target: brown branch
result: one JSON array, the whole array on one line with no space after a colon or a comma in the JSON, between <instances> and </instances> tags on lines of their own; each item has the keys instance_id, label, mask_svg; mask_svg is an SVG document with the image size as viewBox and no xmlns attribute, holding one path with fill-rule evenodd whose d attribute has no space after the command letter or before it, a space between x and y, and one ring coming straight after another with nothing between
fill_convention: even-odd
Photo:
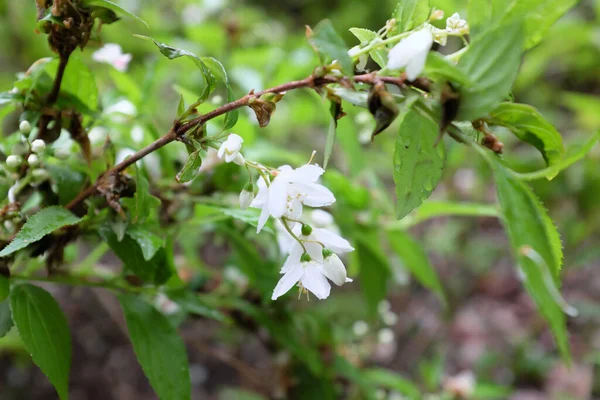
<instances>
[{"instance_id":1,"label":"brown branch","mask_svg":"<svg viewBox=\"0 0 600 400\"><path fill-rule=\"evenodd\" d=\"M69 55L64 56L60 56L59 63L56 76L53 83L53 86L46 100L45 108L51 108L58 99L62 82L64 75L69 60L70 52ZM40 119L38 127L39 127L38 138L45 139L47 125L53 120L53 116L49 115L43 115Z\"/></svg>"},{"instance_id":2,"label":"brown branch","mask_svg":"<svg viewBox=\"0 0 600 400\"><path fill-rule=\"evenodd\" d=\"M290 82L267 89L256 93L251 92L237 100L226 104L210 112L200 116L180 125L176 121L175 125L168 133L149 145L135 153L104 173L98 179L94 184L78 194L65 208L72 209L96 192L98 185L104 178L122 171L147 155L180 138L187 132L194 127L205 123L210 120L234 110L248 105L250 99L255 98L268 93L283 93L293 89L304 88L318 88L333 83L351 83L347 78L330 76L318 77L312 75L304 79ZM379 77L372 73L354 76L353 82L373 84L377 81L381 81L401 87L405 87L405 80L404 76L398 77Z\"/></svg>"}]
</instances>

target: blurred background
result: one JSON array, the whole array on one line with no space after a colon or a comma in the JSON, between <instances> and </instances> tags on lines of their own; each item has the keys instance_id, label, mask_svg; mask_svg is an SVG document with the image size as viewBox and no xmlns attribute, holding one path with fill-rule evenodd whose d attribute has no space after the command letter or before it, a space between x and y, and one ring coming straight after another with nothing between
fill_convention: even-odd
<instances>
[{"instance_id":1,"label":"blurred background","mask_svg":"<svg viewBox=\"0 0 600 400\"><path fill-rule=\"evenodd\" d=\"M222 320L173 314L189 353L194 399L362 398L358 387L372 381L377 398L401 399L402 385L415 385L420 391L450 398L466 384L476 388L470 398L527 400L600 398L600 239L600 147L550 182L541 179L531 183L557 224L565 248L562 294L580 313L568 322L574 362L569 369L560 359L546 325L521 285L503 228L497 218L440 217L421 222L409 219L402 226L424 249L440 276L449 303L445 308L435 294L415 283L393 248L380 237L394 231L392 156L395 124L370 143L374 123L366 110L345 105L347 116L339 121L337 142L325 181L339 200L330 211L344 236L349 237L358 251L349 257L349 276L367 265L375 270L385 264L384 282L368 290L361 281L334 290L326 302L287 299L273 306L253 308L257 285L248 271L264 268L277 272L280 258L270 235L253 236L229 220L223 224L202 210L202 201L232 202L247 178L233 165L206 166L208 172L195 180L183 208L174 189L169 203L179 208L175 260L181 278L204 292L216 294L213 304L227 315ZM138 149L170 129L180 95L193 103L203 82L190 61L164 59L151 44L132 35L144 34L166 43L221 60L228 71L237 96L308 76L319 62L304 38L305 27L328 17L351 47L359 43L347 30L353 26L377 30L384 25L396 5L394 0L284 0L122 0L118 3L147 21L151 30L129 18L102 27L79 56L95 73L103 109L118 108L119 118L108 117L90 131L92 142L99 149L107 132L120 148ZM581 143L600 126L600 0L583 0L551 29L546 40L525 55L514 93L515 100L536 106L560 131L567 146ZM103 289L48 286L68 317L73 336L72 399L156 399L136 360L115 297ZM309 90L290 93L280 102L268 128L259 128L251 114L245 115L232 130L244 137L245 157L273 165L306 163L313 148L322 156L329 121L328 104ZM10 91L17 76L39 58L52 56L44 36L36 34L35 2L0 0L0 91ZM494 204L495 193L490 170L470 150L447 139L446 167L443 178L431 199ZM56 399L54 389L35 366L15 333L0 339L0 399ZM543 159L532 146L522 146L509 132L498 130L508 163L520 172L543 168ZM182 150L175 145L159 153L161 158L146 162L146 168L162 188L171 188ZM93 62L90 55L104 43L117 43L134 57L126 74ZM109 269L120 263L107 250L83 239L66 254L72 265L83 259ZM2 134L14 132L19 114L9 107L0 108ZM466 17L466 1L431 0L434 7ZM253 238L261 252L231 245L231 229ZM205 111L225 103L226 93L219 93L200 108ZM387 294L383 300L369 294L380 289ZM168 299L156 304L169 313ZM214 191L231 193L220 198L214 199ZM122 111L126 100L134 110Z\"/></svg>"}]
</instances>

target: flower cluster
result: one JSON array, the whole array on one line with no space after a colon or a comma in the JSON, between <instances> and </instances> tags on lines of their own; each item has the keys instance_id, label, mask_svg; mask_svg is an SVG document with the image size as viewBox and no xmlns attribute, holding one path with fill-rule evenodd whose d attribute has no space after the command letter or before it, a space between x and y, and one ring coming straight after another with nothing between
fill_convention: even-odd
<instances>
[{"instance_id":1,"label":"flower cluster","mask_svg":"<svg viewBox=\"0 0 600 400\"><path fill-rule=\"evenodd\" d=\"M240 194L240 206L261 209L257 227L257 233L261 231L270 217L275 218L280 248L287 257L281 270L282 277L274 289L272 300L277 299L297 284L301 293L312 292L319 300L329 297L331 286L328 280L339 286L352 281L347 276L346 269L338 254L346 253L354 250L348 241L341 237L332 226L333 222L331 215L321 210L312 210L313 226L302 220L304 206L315 207L329 206L336 200L332 192L318 182L324 171L320 166L309 163L296 169L286 165L273 169L245 159L240 152L243 141L241 137L232 133L221 145L216 155L227 162L232 162L258 172L259 176L256 186L251 181ZM256 198L254 194L254 185L258 188Z\"/></svg>"},{"instance_id":2,"label":"flower cluster","mask_svg":"<svg viewBox=\"0 0 600 400\"><path fill-rule=\"evenodd\" d=\"M446 44L448 36L458 36L462 37L469 33L469 27L466 21L460 18L459 13L455 13L446 20L446 29L439 29L430 24L426 23L418 30L411 33L392 48L389 53L388 58L387 68L393 70L405 68L407 79L412 81L416 79L423 71L428 54L434 42L440 43L443 47ZM431 19L440 19L443 14L439 15L439 10L433 13Z\"/></svg>"}]
</instances>

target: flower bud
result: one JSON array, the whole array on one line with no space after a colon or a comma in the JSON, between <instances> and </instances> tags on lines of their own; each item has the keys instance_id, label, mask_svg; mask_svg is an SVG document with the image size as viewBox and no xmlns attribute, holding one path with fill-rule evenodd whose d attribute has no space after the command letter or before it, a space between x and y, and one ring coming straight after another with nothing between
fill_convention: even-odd
<instances>
[{"instance_id":1,"label":"flower bud","mask_svg":"<svg viewBox=\"0 0 600 400\"><path fill-rule=\"evenodd\" d=\"M31 132L31 126L29 122L25 120L20 122L19 128L20 132L24 134L27 134Z\"/></svg>"},{"instance_id":2,"label":"flower bud","mask_svg":"<svg viewBox=\"0 0 600 400\"><path fill-rule=\"evenodd\" d=\"M27 162L29 166L35 167L39 165L39 158L36 154L32 154L27 158Z\"/></svg>"},{"instance_id":3,"label":"flower bud","mask_svg":"<svg viewBox=\"0 0 600 400\"><path fill-rule=\"evenodd\" d=\"M441 20L444 16L444 10L434 9L430 16L429 20L432 21Z\"/></svg>"},{"instance_id":4,"label":"flower bud","mask_svg":"<svg viewBox=\"0 0 600 400\"><path fill-rule=\"evenodd\" d=\"M49 178L49 174L47 170L42 168L37 168L32 171L32 176L35 182L39 183L44 181L48 179Z\"/></svg>"},{"instance_id":5,"label":"flower bud","mask_svg":"<svg viewBox=\"0 0 600 400\"><path fill-rule=\"evenodd\" d=\"M302 254L300 260L302 262L310 262L312 260L311 256L307 253L306 252Z\"/></svg>"},{"instance_id":6,"label":"flower bud","mask_svg":"<svg viewBox=\"0 0 600 400\"><path fill-rule=\"evenodd\" d=\"M254 199L254 192L245 188L244 189L240 194L239 198L239 202L240 208L245 209L247 209L250 205Z\"/></svg>"},{"instance_id":7,"label":"flower bud","mask_svg":"<svg viewBox=\"0 0 600 400\"><path fill-rule=\"evenodd\" d=\"M311 226L307 224L302 224L301 232L303 236L308 236L312 233L312 229L313 230Z\"/></svg>"},{"instance_id":8,"label":"flower bud","mask_svg":"<svg viewBox=\"0 0 600 400\"><path fill-rule=\"evenodd\" d=\"M328 257L324 258L323 265L324 275L337 285L340 286L349 281L352 281L347 278L347 273L344 265L340 259L336 254L330 254Z\"/></svg>"},{"instance_id":9,"label":"flower bud","mask_svg":"<svg viewBox=\"0 0 600 400\"><path fill-rule=\"evenodd\" d=\"M55 149L54 153L54 157L55 157L61 160L65 160L69 158L71 154L69 150L58 148L60 149Z\"/></svg>"},{"instance_id":10,"label":"flower bud","mask_svg":"<svg viewBox=\"0 0 600 400\"><path fill-rule=\"evenodd\" d=\"M7 167L13 170L17 168L23 163L23 159L21 156L17 155L9 155L6 159L6 163Z\"/></svg>"},{"instance_id":11,"label":"flower bud","mask_svg":"<svg viewBox=\"0 0 600 400\"><path fill-rule=\"evenodd\" d=\"M44 151L46 147L45 141L41 139L37 139L33 141L31 145L31 149L33 153L40 153Z\"/></svg>"}]
</instances>

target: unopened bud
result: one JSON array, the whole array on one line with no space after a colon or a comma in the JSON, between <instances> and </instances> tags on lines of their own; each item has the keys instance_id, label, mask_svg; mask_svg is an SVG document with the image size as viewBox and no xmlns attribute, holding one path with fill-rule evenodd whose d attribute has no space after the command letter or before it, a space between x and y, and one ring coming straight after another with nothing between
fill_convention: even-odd
<instances>
[{"instance_id":1,"label":"unopened bud","mask_svg":"<svg viewBox=\"0 0 600 400\"><path fill-rule=\"evenodd\" d=\"M27 162L29 166L35 167L39 165L39 158L36 154L32 154L27 158Z\"/></svg>"},{"instance_id":2,"label":"unopened bud","mask_svg":"<svg viewBox=\"0 0 600 400\"><path fill-rule=\"evenodd\" d=\"M325 259L331 256L333 253L330 249L326 248L323 248L322 251L323 258Z\"/></svg>"},{"instance_id":3,"label":"unopened bud","mask_svg":"<svg viewBox=\"0 0 600 400\"><path fill-rule=\"evenodd\" d=\"M54 152L54 157L55 157L61 160L64 160L69 158L71 154L68 150L62 149L56 149Z\"/></svg>"},{"instance_id":4,"label":"unopened bud","mask_svg":"<svg viewBox=\"0 0 600 400\"><path fill-rule=\"evenodd\" d=\"M32 176L35 182L39 183L44 181L48 179L49 175L48 171L42 168L37 168L32 171Z\"/></svg>"},{"instance_id":5,"label":"unopened bud","mask_svg":"<svg viewBox=\"0 0 600 400\"><path fill-rule=\"evenodd\" d=\"M41 139L37 139L33 141L31 145L31 149L33 153L40 153L44 151L46 147L45 141Z\"/></svg>"},{"instance_id":6,"label":"unopened bud","mask_svg":"<svg viewBox=\"0 0 600 400\"><path fill-rule=\"evenodd\" d=\"M25 120L20 123L19 128L20 132L24 134L27 134L31 132L31 124L27 121Z\"/></svg>"},{"instance_id":7,"label":"unopened bud","mask_svg":"<svg viewBox=\"0 0 600 400\"><path fill-rule=\"evenodd\" d=\"M308 236L312 233L312 229L313 230L311 226L307 224L303 224L301 230L302 235L307 236Z\"/></svg>"},{"instance_id":8,"label":"unopened bud","mask_svg":"<svg viewBox=\"0 0 600 400\"><path fill-rule=\"evenodd\" d=\"M6 159L6 164L8 168L13 169L13 170L17 168L23 163L23 159L21 156L17 155L9 155Z\"/></svg>"},{"instance_id":9,"label":"unopened bud","mask_svg":"<svg viewBox=\"0 0 600 400\"><path fill-rule=\"evenodd\" d=\"M253 191L247 190L246 188L240 193L239 202L240 208L245 209L247 209L250 205L254 199L254 195Z\"/></svg>"},{"instance_id":10,"label":"unopened bud","mask_svg":"<svg viewBox=\"0 0 600 400\"><path fill-rule=\"evenodd\" d=\"M310 262L312 260L311 256L307 253L306 252L302 254L300 260L302 262Z\"/></svg>"},{"instance_id":11,"label":"unopened bud","mask_svg":"<svg viewBox=\"0 0 600 400\"><path fill-rule=\"evenodd\" d=\"M440 20L443 19L444 15L444 11L442 10L434 9L430 16L429 20L432 21Z\"/></svg>"}]
</instances>

